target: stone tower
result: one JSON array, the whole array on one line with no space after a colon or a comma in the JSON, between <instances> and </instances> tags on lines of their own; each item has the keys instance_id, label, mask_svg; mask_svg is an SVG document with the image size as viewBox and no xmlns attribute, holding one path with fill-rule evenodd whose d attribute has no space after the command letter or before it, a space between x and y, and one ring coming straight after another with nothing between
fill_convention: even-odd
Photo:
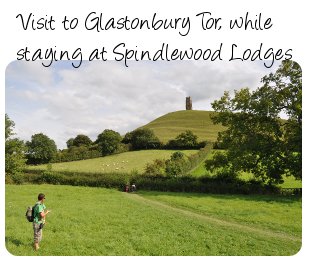
<instances>
[{"instance_id":1,"label":"stone tower","mask_svg":"<svg viewBox=\"0 0 312 260\"><path fill-rule=\"evenodd\" d=\"M186 110L192 110L192 102L191 97L186 97Z\"/></svg>"}]
</instances>

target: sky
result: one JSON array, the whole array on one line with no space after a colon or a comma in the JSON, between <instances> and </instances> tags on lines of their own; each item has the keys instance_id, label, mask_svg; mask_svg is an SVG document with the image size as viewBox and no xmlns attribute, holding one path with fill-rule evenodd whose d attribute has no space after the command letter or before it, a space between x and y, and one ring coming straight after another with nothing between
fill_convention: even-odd
<instances>
[{"instance_id":1,"label":"sky","mask_svg":"<svg viewBox=\"0 0 312 260\"><path fill-rule=\"evenodd\" d=\"M193 110L212 110L211 103L222 96L225 91L230 91L233 95L233 90L237 90L247 87L253 90L261 86L261 78L277 69L278 64L271 68L266 68L262 62L229 62L217 61L213 62L197 61L158 62L142 61L138 62L132 61L127 69L122 63L114 61L96 61L90 62L84 61L78 69L73 68L69 61L59 61L46 68L39 62L14 61L6 67L5 111L15 123L14 131L17 137L25 141L31 140L33 134L42 133L53 139L60 150L66 148L66 141L80 134L88 135L94 142L100 133L106 129L111 129L118 132L122 135L150 122L158 117L171 112L185 109L185 97L191 96L193 104Z\"/></svg>"}]
</instances>

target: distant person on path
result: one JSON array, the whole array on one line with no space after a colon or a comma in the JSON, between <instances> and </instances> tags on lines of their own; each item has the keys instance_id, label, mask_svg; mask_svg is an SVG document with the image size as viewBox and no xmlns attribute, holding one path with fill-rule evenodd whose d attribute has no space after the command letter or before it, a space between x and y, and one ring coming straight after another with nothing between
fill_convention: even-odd
<instances>
[{"instance_id":1,"label":"distant person on path","mask_svg":"<svg viewBox=\"0 0 312 260\"><path fill-rule=\"evenodd\" d=\"M133 184L131 186L131 192L135 192L136 190L136 186L137 185Z\"/></svg>"},{"instance_id":2,"label":"distant person on path","mask_svg":"<svg viewBox=\"0 0 312 260\"><path fill-rule=\"evenodd\" d=\"M46 215L50 212L49 210L45 211L46 207L44 204L45 199L45 195L41 193L38 196L38 201L35 206L34 209L34 218L33 222L34 238L34 249L37 250L39 249L39 244L42 239L42 230L45 223L45 219Z\"/></svg>"}]
</instances>

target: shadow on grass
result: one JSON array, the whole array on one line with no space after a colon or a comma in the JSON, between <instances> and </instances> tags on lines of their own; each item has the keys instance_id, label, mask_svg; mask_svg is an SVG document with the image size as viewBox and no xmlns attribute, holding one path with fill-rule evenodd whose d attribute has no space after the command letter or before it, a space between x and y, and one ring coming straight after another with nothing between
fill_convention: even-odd
<instances>
[{"instance_id":1,"label":"shadow on grass","mask_svg":"<svg viewBox=\"0 0 312 260\"><path fill-rule=\"evenodd\" d=\"M6 244L11 243L15 245L16 246L21 246L25 244L21 241L17 239L12 237L7 237L6 235L5 240L5 244L8 245Z\"/></svg>"}]
</instances>

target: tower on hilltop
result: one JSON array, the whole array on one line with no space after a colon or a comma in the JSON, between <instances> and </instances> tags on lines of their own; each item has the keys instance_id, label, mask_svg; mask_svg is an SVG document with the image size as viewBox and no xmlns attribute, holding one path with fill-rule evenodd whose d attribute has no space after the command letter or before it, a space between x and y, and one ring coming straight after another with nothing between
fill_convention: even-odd
<instances>
[{"instance_id":1,"label":"tower on hilltop","mask_svg":"<svg viewBox=\"0 0 312 260\"><path fill-rule=\"evenodd\" d=\"M186 97L186 110L192 110L192 102L191 97Z\"/></svg>"}]
</instances>

